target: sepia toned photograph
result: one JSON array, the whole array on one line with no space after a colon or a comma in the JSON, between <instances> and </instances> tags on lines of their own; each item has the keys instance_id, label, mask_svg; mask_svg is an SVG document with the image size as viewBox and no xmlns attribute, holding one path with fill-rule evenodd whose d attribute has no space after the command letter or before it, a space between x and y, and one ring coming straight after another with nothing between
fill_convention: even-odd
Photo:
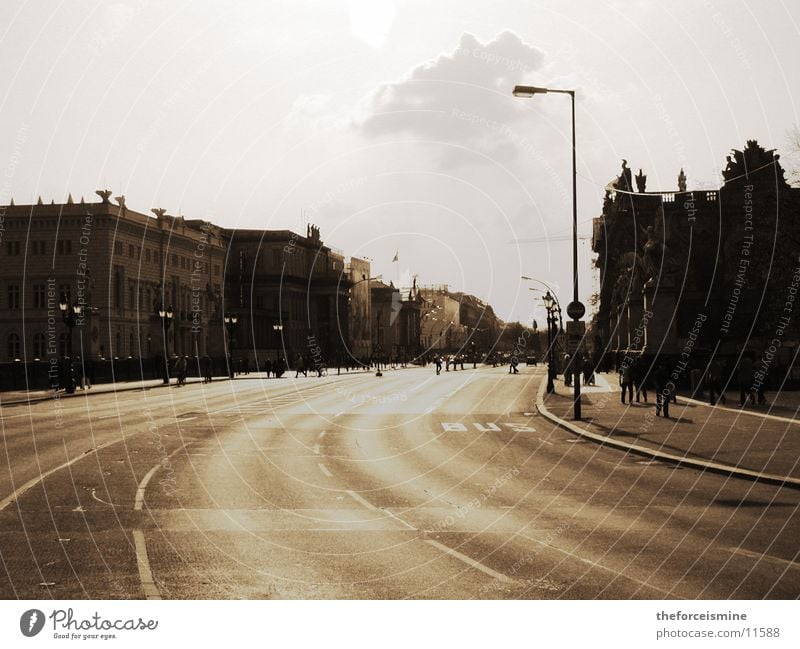
<instances>
[{"instance_id":1,"label":"sepia toned photograph","mask_svg":"<svg viewBox=\"0 0 800 649\"><path fill-rule=\"evenodd\" d=\"M789 626L746 615L746 602L800 598L800 110L800 6L764 0L637 2L322 0L277 1L5 0L0 9L0 599L12 603L2 633L23 644L26 636L155 638L158 608L110 614L115 600L375 600L522 600L654 602L646 640L683 638L703 624L737 638L786 641Z\"/></svg>"}]
</instances>

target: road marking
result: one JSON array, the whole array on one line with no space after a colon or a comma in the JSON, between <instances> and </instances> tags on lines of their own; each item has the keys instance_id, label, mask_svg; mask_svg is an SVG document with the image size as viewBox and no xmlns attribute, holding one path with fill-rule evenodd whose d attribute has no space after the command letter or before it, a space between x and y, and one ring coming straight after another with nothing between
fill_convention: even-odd
<instances>
[{"instance_id":1,"label":"road marking","mask_svg":"<svg viewBox=\"0 0 800 649\"><path fill-rule=\"evenodd\" d=\"M355 500L367 508L373 511L384 514L400 523L405 527L413 531L419 531L415 527L411 525L403 519L396 515L388 509L384 509L377 507L365 499L359 494L351 490L345 491Z\"/></svg>"},{"instance_id":2,"label":"road marking","mask_svg":"<svg viewBox=\"0 0 800 649\"><path fill-rule=\"evenodd\" d=\"M320 445L316 443L313 450L315 452L313 453L318 455L320 452Z\"/></svg>"},{"instance_id":3,"label":"road marking","mask_svg":"<svg viewBox=\"0 0 800 649\"><path fill-rule=\"evenodd\" d=\"M154 581L147 553L147 550L143 532L136 528L133 532L137 562L137 566L145 597L149 600L161 600L160 592Z\"/></svg>"},{"instance_id":4,"label":"road marking","mask_svg":"<svg viewBox=\"0 0 800 649\"><path fill-rule=\"evenodd\" d=\"M121 439L112 440L82 453L76 457L54 468L49 470L30 480L25 483L11 494L0 501L0 512L12 502L16 500L30 489L54 473L70 466L79 460L88 457L89 454L96 453L101 450L114 444L121 443ZM66 441L65 443L65 452L66 450Z\"/></svg>"},{"instance_id":5,"label":"road marking","mask_svg":"<svg viewBox=\"0 0 800 649\"><path fill-rule=\"evenodd\" d=\"M504 583L512 583L512 579L503 574L498 572L487 566L455 550L432 539L426 539L426 543L484 573Z\"/></svg>"},{"instance_id":6,"label":"road marking","mask_svg":"<svg viewBox=\"0 0 800 649\"><path fill-rule=\"evenodd\" d=\"M800 563L788 560L770 555L748 550L732 547L730 547L725 549L733 554L737 554L762 561L769 561L788 566L795 569L800 569Z\"/></svg>"},{"instance_id":7,"label":"road marking","mask_svg":"<svg viewBox=\"0 0 800 649\"><path fill-rule=\"evenodd\" d=\"M327 468L324 464L318 462L318 466L322 473L327 477L333 477L333 475Z\"/></svg>"},{"instance_id":8,"label":"road marking","mask_svg":"<svg viewBox=\"0 0 800 649\"><path fill-rule=\"evenodd\" d=\"M197 419L197 416L192 416L194 417L182 418L177 418L177 421L180 422L185 422Z\"/></svg>"},{"instance_id":9,"label":"road marking","mask_svg":"<svg viewBox=\"0 0 800 649\"><path fill-rule=\"evenodd\" d=\"M174 451L162 458L162 460L149 470L137 487L134 506L134 511L140 511L143 507L145 491L149 482L155 473L166 465L169 458L188 447L191 442L184 444Z\"/></svg>"},{"instance_id":10,"label":"road marking","mask_svg":"<svg viewBox=\"0 0 800 649\"><path fill-rule=\"evenodd\" d=\"M121 417L121 413L118 412L114 414L97 417L98 420L102 420Z\"/></svg>"},{"instance_id":11,"label":"road marking","mask_svg":"<svg viewBox=\"0 0 800 649\"><path fill-rule=\"evenodd\" d=\"M16 418L26 416L31 416L34 414L31 412L28 412L24 413L20 413L20 414L4 416L0 417L0 419L4 420Z\"/></svg>"},{"instance_id":12,"label":"road marking","mask_svg":"<svg viewBox=\"0 0 800 649\"><path fill-rule=\"evenodd\" d=\"M676 596L671 591L667 591L656 586L642 581L634 577L627 575L623 572L615 570L600 563L593 561L569 551L558 547L540 539L533 538L524 534L519 534L519 536L527 540L549 549L585 563L589 564L598 569L606 571L623 578L637 583L646 588L650 588L659 592L665 596L664 598Z\"/></svg>"},{"instance_id":13,"label":"road marking","mask_svg":"<svg viewBox=\"0 0 800 649\"><path fill-rule=\"evenodd\" d=\"M554 443L550 441L544 439L540 437L538 438L540 442L550 445L553 445Z\"/></svg>"},{"instance_id":14,"label":"road marking","mask_svg":"<svg viewBox=\"0 0 800 649\"><path fill-rule=\"evenodd\" d=\"M324 430L319 433L318 438L320 439L324 437L326 433Z\"/></svg>"}]
</instances>

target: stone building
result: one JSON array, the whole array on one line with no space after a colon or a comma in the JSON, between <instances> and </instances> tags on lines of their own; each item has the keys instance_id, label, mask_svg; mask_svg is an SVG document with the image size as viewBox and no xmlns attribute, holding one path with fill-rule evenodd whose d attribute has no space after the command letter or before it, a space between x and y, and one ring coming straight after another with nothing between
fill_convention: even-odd
<instances>
[{"instance_id":1,"label":"stone building","mask_svg":"<svg viewBox=\"0 0 800 649\"><path fill-rule=\"evenodd\" d=\"M151 216L128 208L122 195L111 201L111 191L101 190L99 202L73 201L71 197L64 204L0 205L0 362L28 361L63 358L68 352L67 332L58 305L62 296L83 309L73 331L73 355L99 359L157 359L164 354L230 356L259 363L280 353L291 363L296 355L320 349L328 362L345 354L350 345L349 291L351 282L342 253L323 244L317 227L309 226L305 236L288 231L236 230L222 228L208 222L167 215L165 210L153 208ZM224 324L225 316L236 316L236 323ZM158 312L172 314L172 318L161 317Z\"/></svg>"},{"instance_id":2,"label":"stone building","mask_svg":"<svg viewBox=\"0 0 800 649\"><path fill-rule=\"evenodd\" d=\"M630 170L624 160L622 174L607 188L602 214L594 220L593 249L597 255L601 289L594 324L596 349L614 353L629 351L690 357L699 365L712 354L733 363L744 352L757 360L769 357L770 372L787 369L797 347L800 309L793 300L800 278L800 190L787 185L778 155L749 140L745 148L728 156L720 188L687 190L687 179L682 169L675 190L646 192L646 177L641 170L635 178L637 191L633 190Z\"/></svg>"},{"instance_id":3,"label":"stone building","mask_svg":"<svg viewBox=\"0 0 800 649\"><path fill-rule=\"evenodd\" d=\"M74 202L71 197L63 204L8 205L0 208L2 269L0 273L0 296L3 308L0 317L0 339L5 343L2 356L5 361L42 359L65 356L68 346L58 305L62 297L83 308L73 333L74 355L102 358L147 357L159 355L164 345L159 305L173 306L173 316L166 341L171 354L205 354L212 340L219 337L219 328L213 328L214 314L218 312L226 243L219 228L209 224L170 216L158 209L154 217L126 208L124 196L111 203L109 191L98 191L101 202Z\"/></svg>"}]
</instances>

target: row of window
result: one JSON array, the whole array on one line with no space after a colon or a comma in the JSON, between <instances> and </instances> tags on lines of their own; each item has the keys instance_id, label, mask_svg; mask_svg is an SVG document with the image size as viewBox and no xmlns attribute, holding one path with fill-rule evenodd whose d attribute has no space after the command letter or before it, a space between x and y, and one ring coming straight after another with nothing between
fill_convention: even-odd
<instances>
[{"instance_id":1,"label":"row of window","mask_svg":"<svg viewBox=\"0 0 800 649\"><path fill-rule=\"evenodd\" d=\"M43 255L48 254L48 250L47 241L43 240L32 240L30 243L31 255ZM68 239L60 239L56 241L56 250L57 254L72 254L72 241ZM21 241L6 241L6 252L7 256L20 256L22 250Z\"/></svg>"},{"instance_id":2,"label":"row of window","mask_svg":"<svg viewBox=\"0 0 800 649\"><path fill-rule=\"evenodd\" d=\"M204 273L209 273L209 264L175 253L170 253L169 260L174 268L179 267L184 270L194 270L199 267ZM161 259L159 250L144 248L144 259L145 263L154 263L159 264ZM127 253L129 258L137 260L141 260L142 248L129 243L127 246ZM124 255L124 245L122 241L115 241L114 248L114 253L117 257ZM219 277L220 271L220 265L214 264L214 275Z\"/></svg>"},{"instance_id":3,"label":"row of window","mask_svg":"<svg viewBox=\"0 0 800 649\"><path fill-rule=\"evenodd\" d=\"M67 302L71 302L71 288L69 284L61 284L56 295L53 296L54 302L49 306L47 302L47 288L45 284L34 284L32 288L33 301L32 308L37 309L53 308L54 309L58 308L58 303L63 295L66 296ZM8 285L7 290L7 308L13 310L21 308L21 289L20 285Z\"/></svg>"}]
</instances>

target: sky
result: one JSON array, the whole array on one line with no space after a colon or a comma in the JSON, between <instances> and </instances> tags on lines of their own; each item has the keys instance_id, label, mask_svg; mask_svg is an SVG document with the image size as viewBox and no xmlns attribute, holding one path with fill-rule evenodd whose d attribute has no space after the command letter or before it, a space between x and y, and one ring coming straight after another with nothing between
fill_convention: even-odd
<instances>
[{"instance_id":1,"label":"sky","mask_svg":"<svg viewBox=\"0 0 800 649\"><path fill-rule=\"evenodd\" d=\"M306 222L319 225L324 243L372 261L373 273L406 286L413 275L421 285L444 284L487 300L505 320L545 321L540 296L520 275L535 277L557 290L564 305L572 298L570 97L556 93L521 100L510 93L516 83L575 90L580 297L586 304L599 287L590 242L592 218L600 214L605 186L618 175L623 157L634 172L645 170L648 191L676 190L679 168L685 169L689 189L718 186L727 153L752 139L779 152L787 169L800 168L789 134L798 126L800 5L789 0L545 1L242 0L235 2L148 0L74 0L25 2L2 0L0 14L0 202L64 201L68 194L94 200L97 188L125 195L129 208L146 213L152 207L230 227L289 229L304 233Z\"/></svg>"}]
</instances>

